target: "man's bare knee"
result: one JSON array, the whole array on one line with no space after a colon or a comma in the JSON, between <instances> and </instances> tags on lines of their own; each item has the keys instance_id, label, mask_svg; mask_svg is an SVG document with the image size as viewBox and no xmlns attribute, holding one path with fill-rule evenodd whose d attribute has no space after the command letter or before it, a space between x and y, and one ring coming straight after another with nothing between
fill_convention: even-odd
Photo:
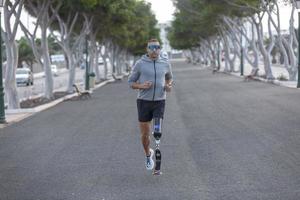
<instances>
[{"instance_id":1,"label":"man's bare knee","mask_svg":"<svg viewBox=\"0 0 300 200\"><path fill-rule=\"evenodd\" d=\"M147 136L148 135L149 137L150 132L150 128L151 122L140 122L140 126L141 134Z\"/></svg>"}]
</instances>

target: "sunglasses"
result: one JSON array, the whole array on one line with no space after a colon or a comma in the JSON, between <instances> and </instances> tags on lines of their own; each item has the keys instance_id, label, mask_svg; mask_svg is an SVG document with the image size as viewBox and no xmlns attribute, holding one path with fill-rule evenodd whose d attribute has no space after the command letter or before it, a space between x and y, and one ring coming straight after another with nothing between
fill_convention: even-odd
<instances>
[{"instance_id":1,"label":"sunglasses","mask_svg":"<svg viewBox=\"0 0 300 200\"><path fill-rule=\"evenodd\" d=\"M148 48L149 49L153 51L156 50L160 49L160 45L149 45Z\"/></svg>"}]
</instances>

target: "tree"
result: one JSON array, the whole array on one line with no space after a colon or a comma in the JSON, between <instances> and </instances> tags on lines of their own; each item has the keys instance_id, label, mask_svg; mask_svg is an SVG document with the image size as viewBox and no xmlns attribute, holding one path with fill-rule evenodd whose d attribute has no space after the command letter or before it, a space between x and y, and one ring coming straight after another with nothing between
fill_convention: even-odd
<instances>
[{"instance_id":1,"label":"tree","mask_svg":"<svg viewBox=\"0 0 300 200\"><path fill-rule=\"evenodd\" d=\"M81 6L83 6L82 1L75 1L66 0L57 2L60 6L59 10L54 9L54 5L51 5L51 11L55 17L55 19L51 26L51 31L52 35L58 43L65 55L66 59L67 67L69 70L69 77L67 89L69 93L73 92L73 85L75 82L75 68L77 65L78 61L75 60L76 56L76 51L78 50L78 46L81 44L87 28L87 22L83 23L78 23L78 20L82 22L83 18L82 13ZM58 30L59 34L58 35L53 32Z\"/></svg>"},{"instance_id":2,"label":"tree","mask_svg":"<svg viewBox=\"0 0 300 200\"><path fill-rule=\"evenodd\" d=\"M51 63L49 51L48 34L48 29L53 21L54 17L52 12L50 12L50 6L55 3L55 0L24 0L24 4L26 9L31 16L36 17L36 27L32 33L23 25L21 25L22 29L25 33L25 35L31 43L35 55L39 63L43 65L43 67L45 74L45 85L44 96L49 99L54 99L53 88L53 79L51 69ZM37 52L36 49L37 49L35 45L34 40L36 37L36 31L39 26L41 33L41 52ZM61 4L57 4L55 10L59 9Z\"/></svg>"},{"instance_id":3,"label":"tree","mask_svg":"<svg viewBox=\"0 0 300 200\"><path fill-rule=\"evenodd\" d=\"M16 0L13 2L9 1L5 1L4 8L4 30L0 30L4 32L3 36L6 48L6 52L7 60L5 76L5 94L7 95L8 103L8 109L16 109L20 107L19 103L19 99L16 86L15 74L18 63L18 49L17 44L15 40L21 14L24 0ZM13 23L11 23L13 16L15 19Z\"/></svg>"},{"instance_id":4,"label":"tree","mask_svg":"<svg viewBox=\"0 0 300 200\"><path fill-rule=\"evenodd\" d=\"M21 37L19 41L18 40L19 51L19 55L18 66L22 66L23 61L24 62L30 67L31 71L33 71L33 67L32 69L33 64L35 61L35 57L34 57L32 49L30 45L25 37Z\"/></svg>"}]
</instances>

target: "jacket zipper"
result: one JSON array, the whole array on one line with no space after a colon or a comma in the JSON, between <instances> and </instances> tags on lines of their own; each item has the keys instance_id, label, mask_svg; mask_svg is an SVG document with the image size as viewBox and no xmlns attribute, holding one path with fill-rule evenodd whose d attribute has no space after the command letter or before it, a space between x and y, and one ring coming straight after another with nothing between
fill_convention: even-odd
<instances>
[{"instance_id":1,"label":"jacket zipper","mask_svg":"<svg viewBox=\"0 0 300 200\"><path fill-rule=\"evenodd\" d=\"M153 102L155 97L156 83L156 72L155 59L154 62L154 66L155 78L154 87L153 98Z\"/></svg>"}]
</instances>

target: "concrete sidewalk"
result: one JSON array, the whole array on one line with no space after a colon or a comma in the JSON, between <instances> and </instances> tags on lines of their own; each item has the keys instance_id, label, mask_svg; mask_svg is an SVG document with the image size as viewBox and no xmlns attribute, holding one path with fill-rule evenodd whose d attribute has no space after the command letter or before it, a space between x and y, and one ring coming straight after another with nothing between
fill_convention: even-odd
<instances>
[{"instance_id":1,"label":"concrete sidewalk","mask_svg":"<svg viewBox=\"0 0 300 200\"><path fill-rule=\"evenodd\" d=\"M256 79L254 80L258 80L263 82L270 83L280 86L297 89L299 89L295 86L297 86L297 81L283 81L276 79L280 76L283 76L287 78L289 77L289 75L287 71L283 65L276 64L272 64L272 72L275 79L276 80L267 80L258 76L254 78ZM237 59L236 63L235 61L235 72L228 73L230 74L239 77L241 77L240 72L240 60ZM252 67L246 60L244 63L244 76L246 76L250 74L252 69ZM264 71L264 67L263 63L259 63L259 68L258 75L263 75L265 70ZM220 71L224 71L225 67L225 63L223 62L222 61Z\"/></svg>"}]
</instances>

